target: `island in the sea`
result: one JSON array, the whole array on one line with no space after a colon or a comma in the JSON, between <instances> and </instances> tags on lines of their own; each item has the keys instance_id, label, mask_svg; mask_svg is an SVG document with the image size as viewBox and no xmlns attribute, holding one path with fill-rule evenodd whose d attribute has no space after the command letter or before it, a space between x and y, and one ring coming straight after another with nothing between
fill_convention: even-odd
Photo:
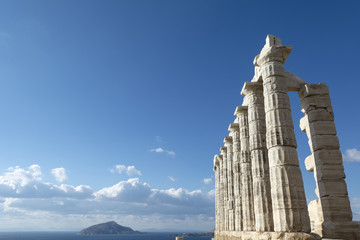
<instances>
[{"instance_id":1,"label":"island in the sea","mask_svg":"<svg viewBox=\"0 0 360 240\"><path fill-rule=\"evenodd\" d=\"M80 231L78 234L83 235L90 235L111 234L115 235L128 234L142 234L142 232L136 231L135 231L129 227L122 226L118 224L114 221L93 225Z\"/></svg>"}]
</instances>

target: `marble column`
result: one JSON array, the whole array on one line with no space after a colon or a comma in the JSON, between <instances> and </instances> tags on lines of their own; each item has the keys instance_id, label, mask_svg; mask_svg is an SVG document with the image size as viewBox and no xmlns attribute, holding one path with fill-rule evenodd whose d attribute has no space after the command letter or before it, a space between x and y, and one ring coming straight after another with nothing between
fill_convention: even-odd
<instances>
[{"instance_id":1,"label":"marble column","mask_svg":"<svg viewBox=\"0 0 360 240\"><path fill-rule=\"evenodd\" d=\"M228 182L227 163L227 148L225 147L221 147L220 150L222 157L223 155L223 160L221 166L222 178L222 182L223 196L222 205L223 203L222 209L223 209L222 213L221 220L222 231L227 231L228 229L228 215L229 217L227 204L228 202Z\"/></svg>"},{"instance_id":2,"label":"marble column","mask_svg":"<svg viewBox=\"0 0 360 240\"><path fill-rule=\"evenodd\" d=\"M227 183L228 191L228 199L227 203L228 215L228 231L234 231L235 229L235 210L234 205L235 207L234 198L234 194L233 173L233 154L232 137L228 136L224 138L224 143L227 149L227 177L228 185Z\"/></svg>"},{"instance_id":3,"label":"marble column","mask_svg":"<svg viewBox=\"0 0 360 240\"><path fill-rule=\"evenodd\" d=\"M220 165L219 156L221 155L215 155L214 158L213 163L214 161L214 167L213 169L215 173L215 231L219 231L220 229L220 219L219 217L221 209L220 208L221 205L220 200L220 191L221 193L220 186Z\"/></svg>"},{"instance_id":4,"label":"marble column","mask_svg":"<svg viewBox=\"0 0 360 240\"><path fill-rule=\"evenodd\" d=\"M288 95L288 73L285 72L283 65L291 51L292 47L281 45L280 39L270 35L266 38L266 43L260 54L255 59L255 65L261 66L261 77L263 82L266 126L266 143L268 151L270 174L272 203L274 226L274 231L283 232L310 232L310 225L302 177L299 165L298 157L296 149L297 145L294 131L289 98Z\"/></svg>"},{"instance_id":5,"label":"marble column","mask_svg":"<svg viewBox=\"0 0 360 240\"><path fill-rule=\"evenodd\" d=\"M254 211L253 185L251 167L251 158L249 146L249 131L247 111L247 106L238 106L235 111L234 115L237 117L239 124L241 149L240 160L241 182L242 208L243 230L246 231L253 231L255 226Z\"/></svg>"},{"instance_id":6,"label":"marble column","mask_svg":"<svg viewBox=\"0 0 360 240\"><path fill-rule=\"evenodd\" d=\"M230 133L229 135L232 137L233 149L233 183L234 193L235 215L235 219L234 217L235 225L235 231L241 231L242 229L242 209L241 182L240 161L240 143L239 128L239 124L237 123L231 123L228 129Z\"/></svg>"},{"instance_id":7,"label":"marble column","mask_svg":"<svg viewBox=\"0 0 360 240\"><path fill-rule=\"evenodd\" d=\"M251 156L251 160L253 184L254 203L255 221L255 231L273 231L273 220L272 209L271 192L269 172L268 154L266 144L266 128L264 104L263 90L262 83L254 82L245 82L241 94L247 99L248 109L247 108L249 125L249 137Z\"/></svg>"},{"instance_id":8,"label":"marble column","mask_svg":"<svg viewBox=\"0 0 360 240\"><path fill-rule=\"evenodd\" d=\"M339 149L340 147L334 120L334 116L329 94L328 87L322 83L320 84L307 84L302 87L299 92L299 96L301 100L301 107L305 115L300 121L300 127L308 135L310 149L312 154L306 158L305 163L307 170L314 173L317 189L315 191L319 198L309 203L309 209L312 231L324 238L339 239L360 239L360 236L358 232L359 224L352 221L352 213L345 180L345 176L341 153Z\"/></svg>"}]
</instances>

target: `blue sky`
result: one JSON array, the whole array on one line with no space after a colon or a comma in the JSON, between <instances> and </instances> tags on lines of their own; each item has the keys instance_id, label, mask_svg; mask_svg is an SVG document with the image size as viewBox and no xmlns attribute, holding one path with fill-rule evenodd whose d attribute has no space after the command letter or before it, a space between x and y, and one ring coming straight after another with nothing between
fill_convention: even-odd
<instances>
[{"instance_id":1,"label":"blue sky","mask_svg":"<svg viewBox=\"0 0 360 240\"><path fill-rule=\"evenodd\" d=\"M137 0L107 1L38 1L1 0L0 8L0 230L78 230L92 224L112 220L139 230L208 230L214 227L214 174L212 170L213 155L218 153L229 124L234 120L233 111L243 102L240 93L244 81L250 81L253 76L253 58L261 51L267 33L280 37L283 43L294 47L284 68L310 83L323 82L329 86L341 148L344 155L348 187L355 219L360 220L360 190L359 186L360 156L360 131L358 58L360 54L359 5L356 1L255 1L144 1ZM305 133L300 132L298 125L301 114L297 93L290 93L299 156L308 200L315 199L313 175L304 169L304 158L310 154Z\"/></svg>"}]
</instances>

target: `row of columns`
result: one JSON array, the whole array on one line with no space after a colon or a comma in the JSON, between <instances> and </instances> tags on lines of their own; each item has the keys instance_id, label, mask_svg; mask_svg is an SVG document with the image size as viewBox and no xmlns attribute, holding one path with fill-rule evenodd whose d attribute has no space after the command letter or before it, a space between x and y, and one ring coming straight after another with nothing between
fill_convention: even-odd
<instances>
[{"instance_id":1,"label":"row of columns","mask_svg":"<svg viewBox=\"0 0 360 240\"><path fill-rule=\"evenodd\" d=\"M245 82L241 93L244 97L243 105L236 108L235 113L236 119L229 127L229 136L225 137L224 146L220 148L221 155L215 155L214 162L214 168L216 181L216 232L236 231L275 232L294 232L309 233L311 230L323 237L338 237L346 232L351 239L356 239L356 224L351 220L352 216L347 194L344 171L332 115L324 112L324 107L331 110L331 104L328 95L327 87L322 85L309 84L292 74L285 71L283 65L291 51L291 46L282 46L279 39L269 35L261 52L254 60L255 68L255 75L252 82ZM307 167L309 171L313 171L317 186L317 194L320 199L310 203L315 214L311 213L311 226L297 151L297 145L295 136L288 91L298 91L301 101L301 106L305 116L301 122L302 130L306 132L309 138L309 143L312 155L307 158ZM338 228L341 221L346 222L347 230L344 231ZM336 207L336 203L341 203L342 207ZM336 222L335 218L342 219ZM329 156L331 160L325 158Z\"/></svg>"}]
</instances>

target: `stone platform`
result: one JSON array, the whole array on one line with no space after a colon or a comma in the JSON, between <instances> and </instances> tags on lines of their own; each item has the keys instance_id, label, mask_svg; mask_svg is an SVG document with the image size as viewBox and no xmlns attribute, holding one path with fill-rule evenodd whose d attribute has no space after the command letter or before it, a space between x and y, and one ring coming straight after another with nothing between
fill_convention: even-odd
<instances>
[{"instance_id":1,"label":"stone platform","mask_svg":"<svg viewBox=\"0 0 360 240\"><path fill-rule=\"evenodd\" d=\"M279 240L277 239L286 240L318 240L322 239L318 235L310 233L294 232L265 232L245 231L223 231L219 232L215 232L215 235L214 240Z\"/></svg>"}]
</instances>

